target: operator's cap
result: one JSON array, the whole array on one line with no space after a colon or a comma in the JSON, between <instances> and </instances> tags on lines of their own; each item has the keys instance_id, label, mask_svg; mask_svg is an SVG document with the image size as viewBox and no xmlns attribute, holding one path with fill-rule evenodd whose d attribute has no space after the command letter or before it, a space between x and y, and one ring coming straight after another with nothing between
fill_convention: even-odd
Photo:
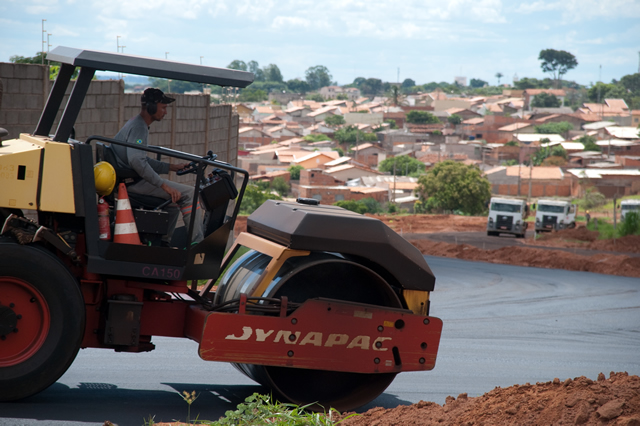
<instances>
[{"instance_id":1,"label":"operator's cap","mask_svg":"<svg viewBox=\"0 0 640 426\"><path fill-rule=\"evenodd\" d=\"M169 104L175 101L175 99L167 96L159 89L155 88L146 88L141 98L141 102L145 104L151 103L156 104L158 103Z\"/></svg>"}]
</instances>

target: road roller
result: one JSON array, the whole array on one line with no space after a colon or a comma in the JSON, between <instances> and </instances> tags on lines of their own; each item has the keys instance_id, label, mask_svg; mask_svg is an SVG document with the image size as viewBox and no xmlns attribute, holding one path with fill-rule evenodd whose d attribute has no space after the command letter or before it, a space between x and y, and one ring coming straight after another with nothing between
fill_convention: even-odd
<instances>
[{"instance_id":1,"label":"road roller","mask_svg":"<svg viewBox=\"0 0 640 426\"><path fill-rule=\"evenodd\" d=\"M318 410L352 410L380 396L398 373L434 369L443 321L429 315L429 296L436 279L420 252L381 221L311 199L266 202L247 218L247 230L234 237L234 227L249 178L247 171L217 159L213 153L202 156L161 147L136 145L96 134L83 141L74 138L73 126L96 69L241 88L253 82L252 73L126 55L56 46L46 58L62 64L34 133L1 142L0 154L0 401L21 400L48 388L65 373L81 348L100 348L133 353L155 350L153 336L188 338L198 343L199 356L204 360L232 363L239 371L272 391L278 398ZM164 200L118 191L122 177L113 161L114 144L143 150L160 158L190 163L181 173L193 173L195 191L192 208L203 208L204 240L192 243L193 223L179 248L161 243L170 222ZM138 244L113 237L122 204L128 199ZM76 67L80 71L55 128L51 130ZM113 171L107 189L98 170Z\"/></svg>"}]
</instances>

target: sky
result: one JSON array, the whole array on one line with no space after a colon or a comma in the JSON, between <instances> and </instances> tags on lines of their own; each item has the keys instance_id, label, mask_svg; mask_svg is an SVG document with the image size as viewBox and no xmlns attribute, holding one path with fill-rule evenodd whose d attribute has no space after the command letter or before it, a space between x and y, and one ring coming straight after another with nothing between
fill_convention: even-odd
<instances>
[{"instance_id":1,"label":"sky","mask_svg":"<svg viewBox=\"0 0 640 426\"><path fill-rule=\"evenodd\" d=\"M116 52L118 45L124 46L123 53L225 68L233 60L256 61L262 66L277 64L285 80L305 77L305 70L316 65L326 66L339 85L351 83L356 77L375 78L393 82L411 78L419 84L442 81L452 83L457 76L480 79L497 85L496 73L504 74L500 83L511 83L514 77L544 78L537 55L544 49L566 50L576 56L578 66L566 74L565 79L589 86L597 81L607 82L638 72L640 59L640 0L544 0L523 2L512 0L222 0L0 0L0 61L7 62L12 55L32 56L43 49L43 35L50 45Z\"/></svg>"}]
</instances>

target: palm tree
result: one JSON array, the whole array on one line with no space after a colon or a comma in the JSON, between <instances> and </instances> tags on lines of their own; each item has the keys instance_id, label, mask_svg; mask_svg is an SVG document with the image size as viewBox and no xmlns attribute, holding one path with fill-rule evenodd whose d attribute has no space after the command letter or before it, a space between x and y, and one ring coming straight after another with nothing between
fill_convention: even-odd
<instances>
[{"instance_id":1,"label":"palm tree","mask_svg":"<svg viewBox=\"0 0 640 426\"><path fill-rule=\"evenodd\" d=\"M498 80L498 87L500 84L500 80L503 76L504 75L500 72L499 72L495 74L495 76Z\"/></svg>"}]
</instances>

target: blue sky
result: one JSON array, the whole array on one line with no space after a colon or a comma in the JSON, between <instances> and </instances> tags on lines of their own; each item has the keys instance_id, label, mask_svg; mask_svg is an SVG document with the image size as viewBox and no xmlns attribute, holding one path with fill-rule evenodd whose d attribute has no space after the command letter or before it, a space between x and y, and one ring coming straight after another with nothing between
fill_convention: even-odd
<instances>
[{"instance_id":1,"label":"blue sky","mask_svg":"<svg viewBox=\"0 0 640 426\"><path fill-rule=\"evenodd\" d=\"M42 49L42 18L51 44L116 52L118 37L125 53L162 58L185 62L205 65L225 67L234 59L258 61L261 67L272 63L278 65L285 79L304 78L305 69L317 65L325 65L339 84L351 83L356 77L374 77L393 82L399 79L412 78L419 84L434 81L453 82L455 75L481 79L496 85L496 72L503 73L502 83L511 82L513 76L543 78L538 57L540 50L549 48L570 51L580 64L565 77L586 86L598 80L601 66L602 81L607 82L638 71L640 44L640 0L544 0L528 2L492 0L283 0L160 0L150 1L104 0L0 0L0 61L8 61L11 55L31 56Z\"/></svg>"}]
</instances>

